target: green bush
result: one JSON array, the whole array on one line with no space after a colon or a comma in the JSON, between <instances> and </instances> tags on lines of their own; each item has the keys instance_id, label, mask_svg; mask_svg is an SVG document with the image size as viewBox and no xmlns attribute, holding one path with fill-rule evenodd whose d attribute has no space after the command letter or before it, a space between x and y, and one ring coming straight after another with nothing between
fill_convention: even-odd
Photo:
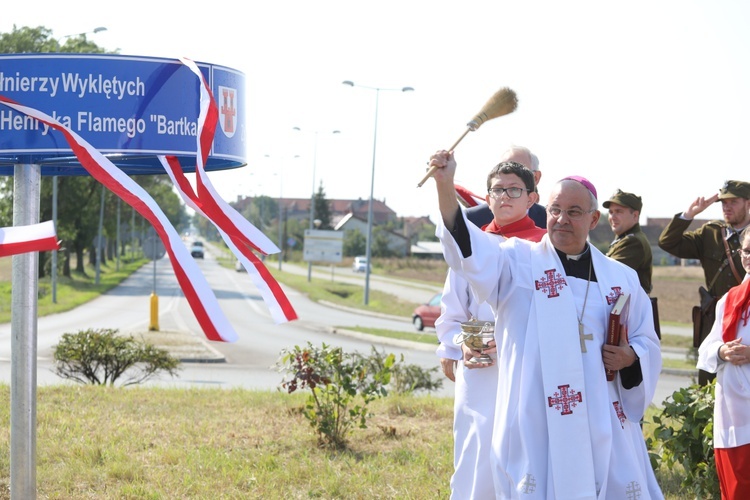
<instances>
[{"instance_id":1,"label":"green bush","mask_svg":"<svg viewBox=\"0 0 750 500\"><path fill-rule=\"evenodd\" d=\"M391 372L390 382L388 388L391 393L398 394L409 394L421 390L428 392L438 390L442 387L443 379L439 377L434 379L432 375L439 371L439 366L427 369L415 364L405 364L403 353L397 362L393 363L390 370ZM371 371L377 372L384 369L393 355L378 350L372 345L371 353L369 357L365 357L360 355Z\"/></svg>"},{"instance_id":2,"label":"green bush","mask_svg":"<svg viewBox=\"0 0 750 500\"><path fill-rule=\"evenodd\" d=\"M340 347L331 347L323 343L320 349L308 342L307 347L303 348L296 346L291 350L282 350L280 360L276 363L279 370L288 373L291 377L282 381L281 387L291 393L299 389L309 389L311 393L307 400L303 413L318 434L319 442L322 446L341 449L345 446L347 433L356 425L360 428L366 428L366 421L371 415L368 409L368 404L378 398L387 395L386 387L390 380L391 370L396 357L392 354L388 356L380 370L370 370L371 366L366 359L356 354L345 353Z\"/></svg>"},{"instance_id":3,"label":"green bush","mask_svg":"<svg viewBox=\"0 0 750 500\"><path fill-rule=\"evenodd\" d=\"M663 465L672 470L676 464L680 464L684 470L684 476L681 485L686 492L691 492L695 498L720 498L720 492L714 457L713 442L713 418L715 382L704 386L694 384L675 392L665 400L663 411L652 419L655 425L652 436L647 439L652 465L656 469Z\"/></svg>"},{"instance_id":4,"label":"green bush","mask_svg":"<svg viewBox=\"0 0 750 500\"><path fill-rule=\"evenodd\" d=\"M170 355L167 351L139 341L130 336L126 337L117 335L117 330L109 329L90 329L77 332L63 334L60 343L54 347L55 372L61 377L84 384L114 386L117 380L122 377L121 386L138 384L163 371L173 376L178 372L180 361Z\"/></svg>"}]
</instances>

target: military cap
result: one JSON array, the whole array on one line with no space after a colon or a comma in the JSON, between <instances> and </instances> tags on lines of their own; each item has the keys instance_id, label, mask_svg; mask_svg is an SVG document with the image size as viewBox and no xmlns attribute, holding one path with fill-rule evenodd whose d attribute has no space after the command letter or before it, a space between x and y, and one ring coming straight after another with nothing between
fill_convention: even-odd
<instances>
[{"instance_id":1,"label":"military cap","mask_svg":"<svg viewBox=\"0 0 750 500\"><path fill-rule=\"evenodd\" d=\"M631 193L624 192L619 189L606 201L602 203L604 208L609 208L610 204L613 203L631 208L632 209L640 212L642 208L642 201L641 197Z\"/></svg>"},{"instance_id":2,"label":"military cap","mask_svg":"<svg viewBox=\"0 0 750 500\"><path fill-rule=\"evenodd\" d=\"M750 183L736 180L729 180L724 183L724 186L720 189L718 199L723 200L721 199L737 198L750 199Z\"/></svg>"}]
</instances>

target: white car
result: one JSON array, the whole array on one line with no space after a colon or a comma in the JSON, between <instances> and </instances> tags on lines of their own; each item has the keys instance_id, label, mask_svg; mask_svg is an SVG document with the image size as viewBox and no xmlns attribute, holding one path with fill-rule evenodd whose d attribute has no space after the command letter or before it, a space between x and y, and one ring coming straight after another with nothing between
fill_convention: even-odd
<instances>
[{"instance_id":1,"label":"white car","mask_svg":"<svg viewBox=\"0 0 750 500\"><path fill-rule=\"evenodd\" d=\"M368 263L366 256L358 256L354 258L352 266L352 270L355 272L366 272Z\"/></svg>"},{"instance_id":2,"label":"white car","mask_svg":"<svg viewBox=\"0 0 750 500\"><path fill-rule=\"evenodd\" d=\"M190 252L192 257L197 258L203 259L204 257L204 249L203 242L201 241L196 241L191 245Z\"/></svg>"}]
</instances>

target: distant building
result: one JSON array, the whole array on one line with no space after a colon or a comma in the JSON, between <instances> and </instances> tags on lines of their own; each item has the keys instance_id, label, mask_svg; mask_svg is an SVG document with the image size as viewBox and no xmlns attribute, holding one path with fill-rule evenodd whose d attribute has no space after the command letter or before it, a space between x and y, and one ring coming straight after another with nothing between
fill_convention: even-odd
<instances>
[{"instance_id":1,"label":"distant building","mask_svg":"<svg viewBox=\"0 0 750 500\"><path fill-rule=\"evenodd\" d=\"M334 230L347 232L348 231L357 230L366 237L368 225L367 219L363 219L351 213L339 219L338 223L334 226ZM381 233L386 235L388 239L388 247L391 252L398 256L404 257L409 255L409 239L402 235L391 231L381 231Z\"/></svg>"},{"instance_id":2,"label":"distant building","mask_svg":"<svg viewBox=\"0 0 750 500\"><path fill-rule=\"evenodd\" d=\"M431 259L443 259L442 243L438 241L419 241L411 246L411 255L415 257Z\"/></svg>"}]
</instances>

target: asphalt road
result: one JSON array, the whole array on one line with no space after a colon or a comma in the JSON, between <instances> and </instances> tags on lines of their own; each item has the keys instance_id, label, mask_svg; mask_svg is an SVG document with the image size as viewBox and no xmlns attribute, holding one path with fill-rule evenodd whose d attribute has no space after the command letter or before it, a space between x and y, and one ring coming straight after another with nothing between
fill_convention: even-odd
<instances>
[{"instance_id":1,"label":"asphalt road","mask_svg":"<svg viewBox=\"0 0 750 500\"><path fill-rule=\"evenodd\" d=\"M37 384L66 383L52 371L52 350L63 333L89 328L116 328L123 332L141 333L148 330L150 314L150 295L154 290L159 299L159 328L164 331L178 331L203 344L224 363L185 363L178 377L154 380L150 384L174 387L200 386L230 388L239 387L260 390L276 390L283 377L274 367L282 349L309 343L316 345L324 343L366 353L375 348L404 356L404 361L428 368L438 366L432 345L391 341L377 337L345 334L347 327L365 326L414 332L410 319L377 316L334 308L314 303L296 291L283 287L299 316L299 320L279 325L273 323L263 301L247 273L241 273L220 266L207 246L205 259L198 262L230 323L234 326L240 338L234 343L209 342L204 337L176 281L168 258L164 258L139 270L114 290L73 311L39 318L37 329ZM424 302L441 289L436 286L418 284L370 274L370 287L390 293L416 303ZM692 383L692 379L684 374L664 372L661 376L653 402L658 405L675 391ZM0 380L12 384L10 324L0 325ZM364 285L364 274L325 266L313 266L315 276ZM442 390L432 394L453 397L453 383L445 379ZM283 263L283 270L307 275L307 267ZM689 335L688 330L664 327L662 332ZM425 329L425 335L435 334L433 329Z\"/></svg>"},{"instance_id":2,"label":"asphalt road","mask_svg":"<svg viewBox=\"0 0 750 500\"><path fill-rule=\"evenodd\" d=\"M158 260L155 267L149 264L124 281L122 285L85 305L69 312L37 318L37 385L66 382L53 373L52 350L63 334L89 328L115 328L124 333L142 333L148 330L150 314L150 295L154 290L159 299L159 330L178 331L202 340L225 359L225 363L184 363L179 377L156 380L148 383L172 386L207 386L228 388L239 387L255 389L276 390L283 377L273 366L283 349L310 343L319 346L323 343L339 346L348 351L370 352L373 346L379 350L404 356L404 362L429 368L437 366L434 347L428 344L400 343L364 336L349 336L334 332L350 327L363 326L414 332L409 318L376 317L328 307L312 302L296 291L283 287L301 319L280 325L273 322L262 299L247 273L241 273L222 267L211 256L209 246L205 259L198 259L198 263L217 297L224 313L239 335L239 341L232 343L210 342L206 340L176 281L168 257ZM0 325L0 380L11 383L11 324ZM442 390L432 394L452 397L453 387L447 382Z\"/></svg>"}]
</instances>

